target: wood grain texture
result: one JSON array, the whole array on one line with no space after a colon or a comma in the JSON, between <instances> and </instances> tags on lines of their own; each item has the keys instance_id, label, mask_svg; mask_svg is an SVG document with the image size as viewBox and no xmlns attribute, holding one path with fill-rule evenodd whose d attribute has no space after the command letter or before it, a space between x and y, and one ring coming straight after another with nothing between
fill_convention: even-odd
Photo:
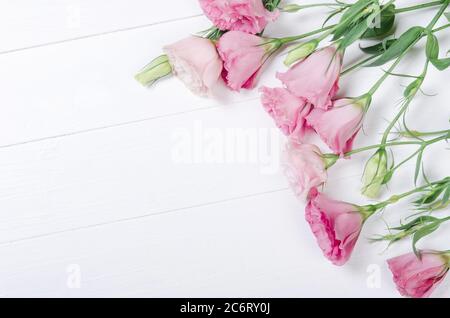
<instances>
[{"instance_id":1,"label":"wood grain texture","mask_svg":"<svg viewBox=\"0 0 450 318\"><path fill-rule=\"evenodd\" d=\"M297 210L297 201L286 191L220 204L212 205L162 216L157 216L52 236L0 247L2 258L0 269L4 273L2 283L5 293L9 296L21 295L50 297L57 296L79 297L83 296L142 297L258 297L327 296L332 297L355 296L357 291L359 296L397 296L389 275L379 255L356 252L355 257L346 268L338 268L324 262L311 236L301 214ZM366 288L367 267L374 264L382 268L380 288ZM82 278L81 288L68 288L71 269L77 266ZM438 291L438 295L449 295Z\"/></svg>"},{"instance_id":2,"label":"wood grain texture","mask_svg":"<svg viewBox=\"0 0 450 318\"><path fill-rule=\"evenodd\" d=\"M133 0L129 1L115 0L25 0L8 1L2 0L0 14L0 37L2 41L0 45L0 52L20 50L51 43L121 31L138 27L143 27L155 24L172 21L201 14L201 10L198 6L196 0L171 0L169 10L165 1Z\"/></svg>"},{"instance_id":3,"label":"wood grain texture","mask_svg":"<svg viewBox=\"0 0 450 318\"><path fill-rule=\"evenodd\" d=\"M259 103L257 90L234 93L220 85L211 99L195 97L177 79L163 80L151 89L140 87L133 79L134 73L153 57L161 53L161 46L209 27L209 21L201 15L195 0L176 0L171 11L154 1L18 0L0 5L0 85L0 296L66 296L70 297L103 296L255 297L330 296L397 297L384 259L410 250L409 242L404 242L384 252L384 245L370 246L366 238L385 229L385 221L392 223L411 212L406 201L369 221L349 266L336 268L325 262L303 218L304 204L296 199L287 186L280 164L281 149L285 141ZM448 128L450 90L446 89L449 74L431 69L423 90L433 96L419 95L407 116L411 129L436 130ZM377 95L365 123L364 132L356 141L356 147L376 143L386 123L397 111L407 79L390 78ZM332 169L325 191L334 197L356 203L368 203L359 194L360 180L367 153L342 162ZM284 15L265 32L275 36L304 32L319 26L323 8L310 13ZM379 69L365 69L341 79L341 96L357 96L368 89L383 72ZM424 158L426 173L433 179L449 173L447 144L433 146ZM412 188L413 162L401 171L384 196ZM284 70L282 55L267 63L260 85L277 86L275 72ZM415 50L397 71L412 74L420 72L424 58L422 50ZM449 249L442 237L447 227L420 245L428 248ZM356 47L346 51L345 64L350 65L363 56ZM406 13L397 29L397 35L418 20ZM69 282L75 269L81 272L81 288L71 288ZM368 282L374 269L380 276L380 285L372 288ZM448 281L435 293L436 297L449 297ZM427 9L420 16L424 24L434 13ZM406 148L398 151L398 161L414 149ZM450 39L442 34L442 47L449 47ZM78 10L81 24L74 27ZM297 31L291 27L294 22L301 26ZM405 6L414 1L398 1Z\"/></svg>"}]
</instances>

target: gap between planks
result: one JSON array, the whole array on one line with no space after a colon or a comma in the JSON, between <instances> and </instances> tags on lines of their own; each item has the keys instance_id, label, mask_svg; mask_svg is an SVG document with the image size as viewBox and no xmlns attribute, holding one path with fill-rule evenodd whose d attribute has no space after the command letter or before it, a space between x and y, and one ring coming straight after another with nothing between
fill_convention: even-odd
<instances>
[{"instance_id":1,"label":"gap between planks","mask_svg":"<svg viewBox=\"0 0 450 318\"><path fill-rule=\"evenodd\" d=\"M56 45L67 43L69 42L81 40L98 37L129 31L146 28L169 23L197 18L203 16L203 14L198 14L180 18L170 19L146 24L129 27L116 29L109 31L100 32L71 38L63 40L54 41L23 47L4 51L0 51L0 55L10 54L27 50Z\"/></svg>"},{"instance_id":2,"label":"gap between planks","mask_svg":"<svg viewBox=\"0 0 450 318\"><path fill-rule=\"evenodd\" d=\"M96 223L58 231L51 232L15 239L14 240L0 241L0 247L37 239L55 236L67 233L75 232L90 229L122 223L145 219L155 216L161 216L194 209L232 202L235 201L258 197L283 192L291 191L291 188L287 187L280 188L256 193L233 197L214 201L206 202L188 206L177 208L163 210L155 213L144 214L127 218L122 218L106 222ZM361 177L361 174L355 174L339 178L328 181L338 181L356 178L357 177Z\"/></svg>"},{"instance_id":3,"label":"gap between planks","mask_svg":"<svg viewBox=\"0 0 450 318\"><path fill-rule=\"evenodd\" d=\"M118 128L160 119L167 118L193 113L200 111L212 110L233 105L256 101L260 97L256 97L247 99L233 102L226 105L220 105L200 107L195 109L163 115L155 116L123 122L81 130L60 134L29 140L8 144L0 145L0 150L29 144L37 143L45 141L84 134L94 132L110 129Z\"/></svg>"},{"instance_id":4,"label":"gap between planks","mask_svg":"<svg viewBox=\"0 0 450 318\"><path fill-rule=\"evenodd\" d=\"M8 241L0 241L0 246L9 245L31 240L48 237L54 236L62 234L95 228L116 224L125 222L129 222L142 219L149 218L149 217L165 215L193 209L231 202L251 198L282 192L288 191L291 189L286 187L273 190L240 196L235 197L221 200L214 201L178 208L165 210L155 213L149 214L145 214L133 217L127 218L123 218L106 222L99 223L58 231L41 234Z\"/></svg>"}]
</instances>

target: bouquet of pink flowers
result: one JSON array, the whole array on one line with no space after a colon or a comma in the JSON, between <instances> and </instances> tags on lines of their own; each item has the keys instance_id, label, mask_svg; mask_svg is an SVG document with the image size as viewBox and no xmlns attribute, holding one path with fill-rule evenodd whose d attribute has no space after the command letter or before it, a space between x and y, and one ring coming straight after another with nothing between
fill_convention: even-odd
<instances>
[{"instance_id":1,"label":"bouquet of pink flowers","mask_svg":"<svg viewBox=\"0 0 450 318\"><path fill-rule=\"evenodd\" d=\"M151 61L135 78L144 85L149 85L161 78L172 74L179 78L193 93L207 96L220 80L231 90L252 89L257 86L259 75L271 56L290 45L285 61L287 70L276 74L280 87L260 87L261 104L287 139L284 155L284 170L294 192L300 199L307 201L305 216L323 254L335 265L344 265L350 258L366 220L403 199L415 196L413 202L416 212L407 222L389 229L389 234L373 237L374 242L385 241L391 244L408 238L412 239L412 253L387 260L399 292L406 297L428 297L437 285L444 279L450 267L450 251L420 250L416 247L418 241L437 231L442 223L450 220L450 216L438 217L433 212L447 209L450 202L450 176L444 176L441 180L429 181L423 170L422 163L423 154L430 145L448 141L450 130L429 131L423 132L409 129L406 123L405 115L421 88L431 67L444 71L450 66L450 58L441 57L438 34L449 27L450 14L446 12L450 4L450 0L432 1L398 9L394 0L356 0L351 3L337 2L304 5L298 4L285 4L280 0L199 0L199 4L213 25L200 36L192 36L163 48L164 54ZM416 160L412 191L391 196L388 200L362 206L335 200L324 193L329 171L339 160L349 160L350 156L373 150L373 155L364 166L361 190L363 195L372 199L378 198L398 170L411 160ZM400 76L412 80L405 89L398 113L387 126L378 144L354 149L353 142L358 136L378 90L389 76ZM276 21L280 15L300 12L317 5L331 7L332 11L325 19L323 27L300 35L278 38L270 37L264 33L266 26ZM389 63L388 68L369 90L353 97L338 97L340 78L362 67L380 67ZM392 31L400 14L424 9L435 10L434 17L424 25L413 26L396 38L392 37ZM422 72L418 75L398 74L395 69L421 40L426 42ZM378 40L377 44L361 48L365 56L358 62L344 69L346 49L364 39ZM394 160L396 147L417 146L416 151L398 163ZM310 134L317 134L330 149L330 153L323 152L318 146L307 142ZM402 126L395 139L390 138L397 124ZM447 24L437 25L446 19Z\"/></svg>"}]
</instances>

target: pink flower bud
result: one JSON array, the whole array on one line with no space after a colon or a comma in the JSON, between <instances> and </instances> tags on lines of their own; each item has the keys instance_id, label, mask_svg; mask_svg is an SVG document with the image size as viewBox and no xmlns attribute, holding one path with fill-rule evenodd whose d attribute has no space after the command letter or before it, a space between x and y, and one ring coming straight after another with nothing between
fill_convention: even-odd
<instances>
[{"instance_id":1,"label":"pink flower bud","mask_svg":"<svg viewBox=\"0 0 450 318\"><path fill-rule=\"evenodd\" d=\"M309 201L306 210L306 220L309 223L318 243L324 254L332 263L339 266L345 264L350 257L360 234L364 221L364 217L358 206L344 202L332 200L325 195L318 192L314 187L309 194Z\"/></svg>"},{"instance_id":2,"label":"pink flower bud","mask_svg":"<svg viewBox=\"0 0 450 318\"><path fill-rule=\"evenodd\" d=\"M421 259L420 259L413 253L411 253L396 257L388 260L388 264L393 276L394 281L401 295L416 298L421 298L428 297L441 282L445 277L449 269L448 260L441 254L430 252L422 252Z\"/></svg>"},{"instance_id":3,"label":"pink flower bud","mask_svg":"<svg viewBox=\"0 0 450 318\"><path fill-rule=\"evenodd\" d=\"M294 192L299 198L304 199L303 196L313 188L320 186L325 183L327 179L326 162L320 150L317 146L310 144L300 144L290 141L287 145L284 153L283 160L284 172Z\"/></svg>"},{"instance_id":4,"label":"pink flower bud","mask_svg":"<svg viewBox=\"0 0 450 318\"><path fill-rule=\"evenodd\" d=\"M305 99L317 108L327 110L332 104L332 100L335 96L338 90L338 85L342 64L342 57L341 53L337 52L335 46L329 46L314 53L304 60L300 62L285 73L278 73L277 78L281 80L286 87L296 96Z\"/></svg>"},{"instance_id":5,"label":"pink flower bud","mask_svg":"<svg viewBox=\"0 0 450 318\"><path fill-rule=\"evenodd\" d=\"M277 127L281 129L284 134L299 142L302 141L306 131L306 121L305 119L311 110L311 105L307 103L304 99L297 97L284 88L274 88L262 87L260 91L262 92L261 98L262 104L265 109L274 120Z\"/></svg>"},{"instance_id":6,"label":"pink flower bud","mask_svg":"<svg viewBox=\"0 0 450 318\"><path fill-rule=\"evenodd\" d=\"M222 76L227 86L234 90L238 90L242 88L250 89L254 87L261 68L271 53L278 49L281 45L276 39L272 40L237 31L231 31L224 34L220 39L217 46L220 56L224 63L224 68Z\"/></svg>"},{"instance_id":7,"label":"pink flower bud","mask_svg":"<svg viewBox=\"0 0 450 318\"><path fill-rule=\"evenodd\" d=\"M341 99L334 102L333 107L329 110L325 111L320 109L315 109L308 115L306 119L308 123L318 134L325 143L337 154L344 154L352 150L354 140L360 129L361 129L365 112L364 107L360 102L352 99Z\"/></svg>"},{"instance_id":8,"label":"pink flower bud","mask_svg":"<svg viewBox=\"0 0 450 318\"><path fill-rule=\"evenodd\" d=\"M165 47L164 51L167 55L175 75L193 92L200 95L206 95L217 82L222 71L222 62L218 54L215 46L210 40L199 37L192 36Z\"/></svg>"},{"instance_id":9,"label":"pink flower bud","mask_svg":"<svg viewBox=\"0 0 450 318\"><path fill-rule=\"evenodd\" d=\"M206 16L213 22L215 26L221 30L227 30L240 31L253 34L259 33L266 27L268 23L275 20L279 15L278 11L271 12L265 9L262 0L199 0L201 6Z\"/></svg>"}]
</instances>

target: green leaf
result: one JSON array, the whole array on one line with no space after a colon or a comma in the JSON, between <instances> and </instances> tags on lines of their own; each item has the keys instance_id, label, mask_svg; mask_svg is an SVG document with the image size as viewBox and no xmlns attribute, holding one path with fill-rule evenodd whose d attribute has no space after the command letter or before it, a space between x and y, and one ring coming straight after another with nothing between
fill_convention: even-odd
<instances>
[{"instance_id":1,"label":"green leaf","mask_svg":"<svg viewBox=\"0 0 450 318\"><path fill-rule=\"evenodd\" d=\"M450 12L446 12L448 13L444 13L445 16L450 23Z\"/></svg>"},{"instance_id":2,"label":"green leaf","mask_svg":"<svg viewBox=\"0 0 450 318\"><path fill-rule=\"evenodd\" d=\"M367 47L360 47L360 49L364 52L368 54L375 55L380 55L384 53L392 44L396 42L396 39L390 39L388 40L384 40L381 42L375 45Z\"/></svg>"},{"instance_id":3,"label":"green leaf","mask_svg":"<svg viewBox=\"0 0 450 318\"><path fill-rule=\"evenodd\" d=\"M450 58L446 58L442 59L439 59L431 60L431 62L438 70L442 71L450 67Z\"/></svg>"},{"instance_id":4,"label":"green leaf","mask_svg":"<svg viewBox=\"0 0 450 318\"><path fill-rule=\"evenodd\" d=\"M400 230L398 231L405 230L409 230L415 226L422 224L434 222L439 221L439 219L435 217L431 216L420 216L412 221L399 227L391 228L393 230Z\"/></svg>"},{"instance_id":5,"label":"green leaf","mask_svg":"<svg viewBox=\"0 0 450 318\"><path fill-rule=\"evenodd\" d=\"M437 188L432 190L429 195L424 196L420 202L420 204L429 204L435 201L442 193L445 189L444 187L439 187Z\"/></svg>"},{"instance_id":6,"label":"green leaf","mask_svg":"<svg viewBox=\"0 0 450 318\"><path fill-rule=\"evenodd\" d=\"M429 60L437 59L439 55L439 45L437 37L432 33L429 33L427 37L426 51L426 55Z\"/></svg>"},{"instance_id":7,"label":"green leaf","mask_svg":"<svg viewBox=\"0 0 450 318\"><path fill-rule=\"evenodd\" d=\"M344 9L345 11L345 7L337 9L330 13L330 14L325 20L322 25L323 28L328 22L330 20L335 16L342 12Z\"/></svg>"},{"instance_id":8,"label":"green leaf","mask_svg":"<svg viewBox=\"0 0 450 318\"><path fill-rule=\"evenodd\" d=\"M425 237L434 232L439 228L440 224L439 222L434 222L423 227L416 231L413 237L413 249L415 254L419 257L420 257L419 251L417 250L416 246L419 240L420 240Z\"/></svg>"},{"instance_id":9,"label":"green leaf","mask_svg":"<svg viewBox=\"0 0 450 318\"><path fill-rule=\"evenodd\" d=\"M263 0L264 5L266 9L270 11L274 11L278 6L280 4L281 0Z\"/></svg>"},{"instance_id":10,"label":"green leaf","mask_svg":"<svg viewBox=\"0 0 450 318\"><path fill-rule=\"evenodd\" d=\"M351 26L356 24L361 17L363 16L362 12L367 6L373 2L373 0L358 0L356 3L349 7L345 13L343 14L337 27L334 33L333 41L334 41L340 38L347 32L351 29Z\"/></svg>"},{"instance_id":11,"label":"green leaf","mask_svg":"<svg viewBox=\"0 0 450 318\"><path fill-rule=\"evenodd\" d=\"M353 4L343 15L341 19L341 21L343 21L352 16L358 13L367 7L372 1L373 0L359 0Z\"/></svg>"},{"instance_id":12,"label":"green leaf","mask_svg":"<svg viewBox=\"0 0 450 318\"><path fill-rule=\"evenodd\" d=\"M370 28L364 33L362 37L363 39L374 38L384 36L390 33L393 29L395 22L396 15L395 14L395 10L396 8L394 4L392 4L386 7L381 7L382 11L378 18L380 22L379 27Z\"/></svg>"},{"instance_id":13,"label":"green leaf","mask_svg":"<svg viewBox=\"0 0 450 318\"><path fill-rule=\"evenodd\" d=\"M426 53L427 57L430 61L437 69L441 71L447 69L450 65L450 58L447 58L439 59L439 50L440 52L439 43L437 37L432 33L430 32L427 36Z\"/></svg>"},{"instance_id":14,"label":"green leaf","mask_svg":"<svg viewBox=\"0 0 450 318\"><path fill-rule=\"evenodd\" d=\"M414 183L417 184L418 177L420 173L422 165L422 161L424 149L422 148L420 152L418 153L416 165L414 180Z\"/></svg>"},{"instance_id":15,"label":"green leaf","mask_svg":"<svg viewBox=\"0 0 450 318\"><path fill-rule=\"evenodd\" d=\"M384 53L375 61L368 66L380 66L398 57L417 41L423 34L425 28L416 26L411 28L400 36L396 41L396 42L392 44L388 50Z\"/></svg>"},{"instance_id":16,"label":"green leaf","mask_svg":"<svg viewBox=\"0 0 450 318\"><path fill-rule=\"evenodd\" d=\"M343 38L340 42L339 46L342 50L346 48L356 41L361 38L361 36L365 33L368 28L368 23L364 20L360 22L357 25L350 29L350 31L345 34Z\"/></svg>"},{"instance_id":17,"label":"green leaf","mask_svg":"<svg viewBox=\"0 0 450 318\"><path fill-rule=\"evenodd\" d=\"M442 200L442 202L444 205L448 203L450 198L450 185L448 185L445 190Z\"/></svg>"}]
</instances>

